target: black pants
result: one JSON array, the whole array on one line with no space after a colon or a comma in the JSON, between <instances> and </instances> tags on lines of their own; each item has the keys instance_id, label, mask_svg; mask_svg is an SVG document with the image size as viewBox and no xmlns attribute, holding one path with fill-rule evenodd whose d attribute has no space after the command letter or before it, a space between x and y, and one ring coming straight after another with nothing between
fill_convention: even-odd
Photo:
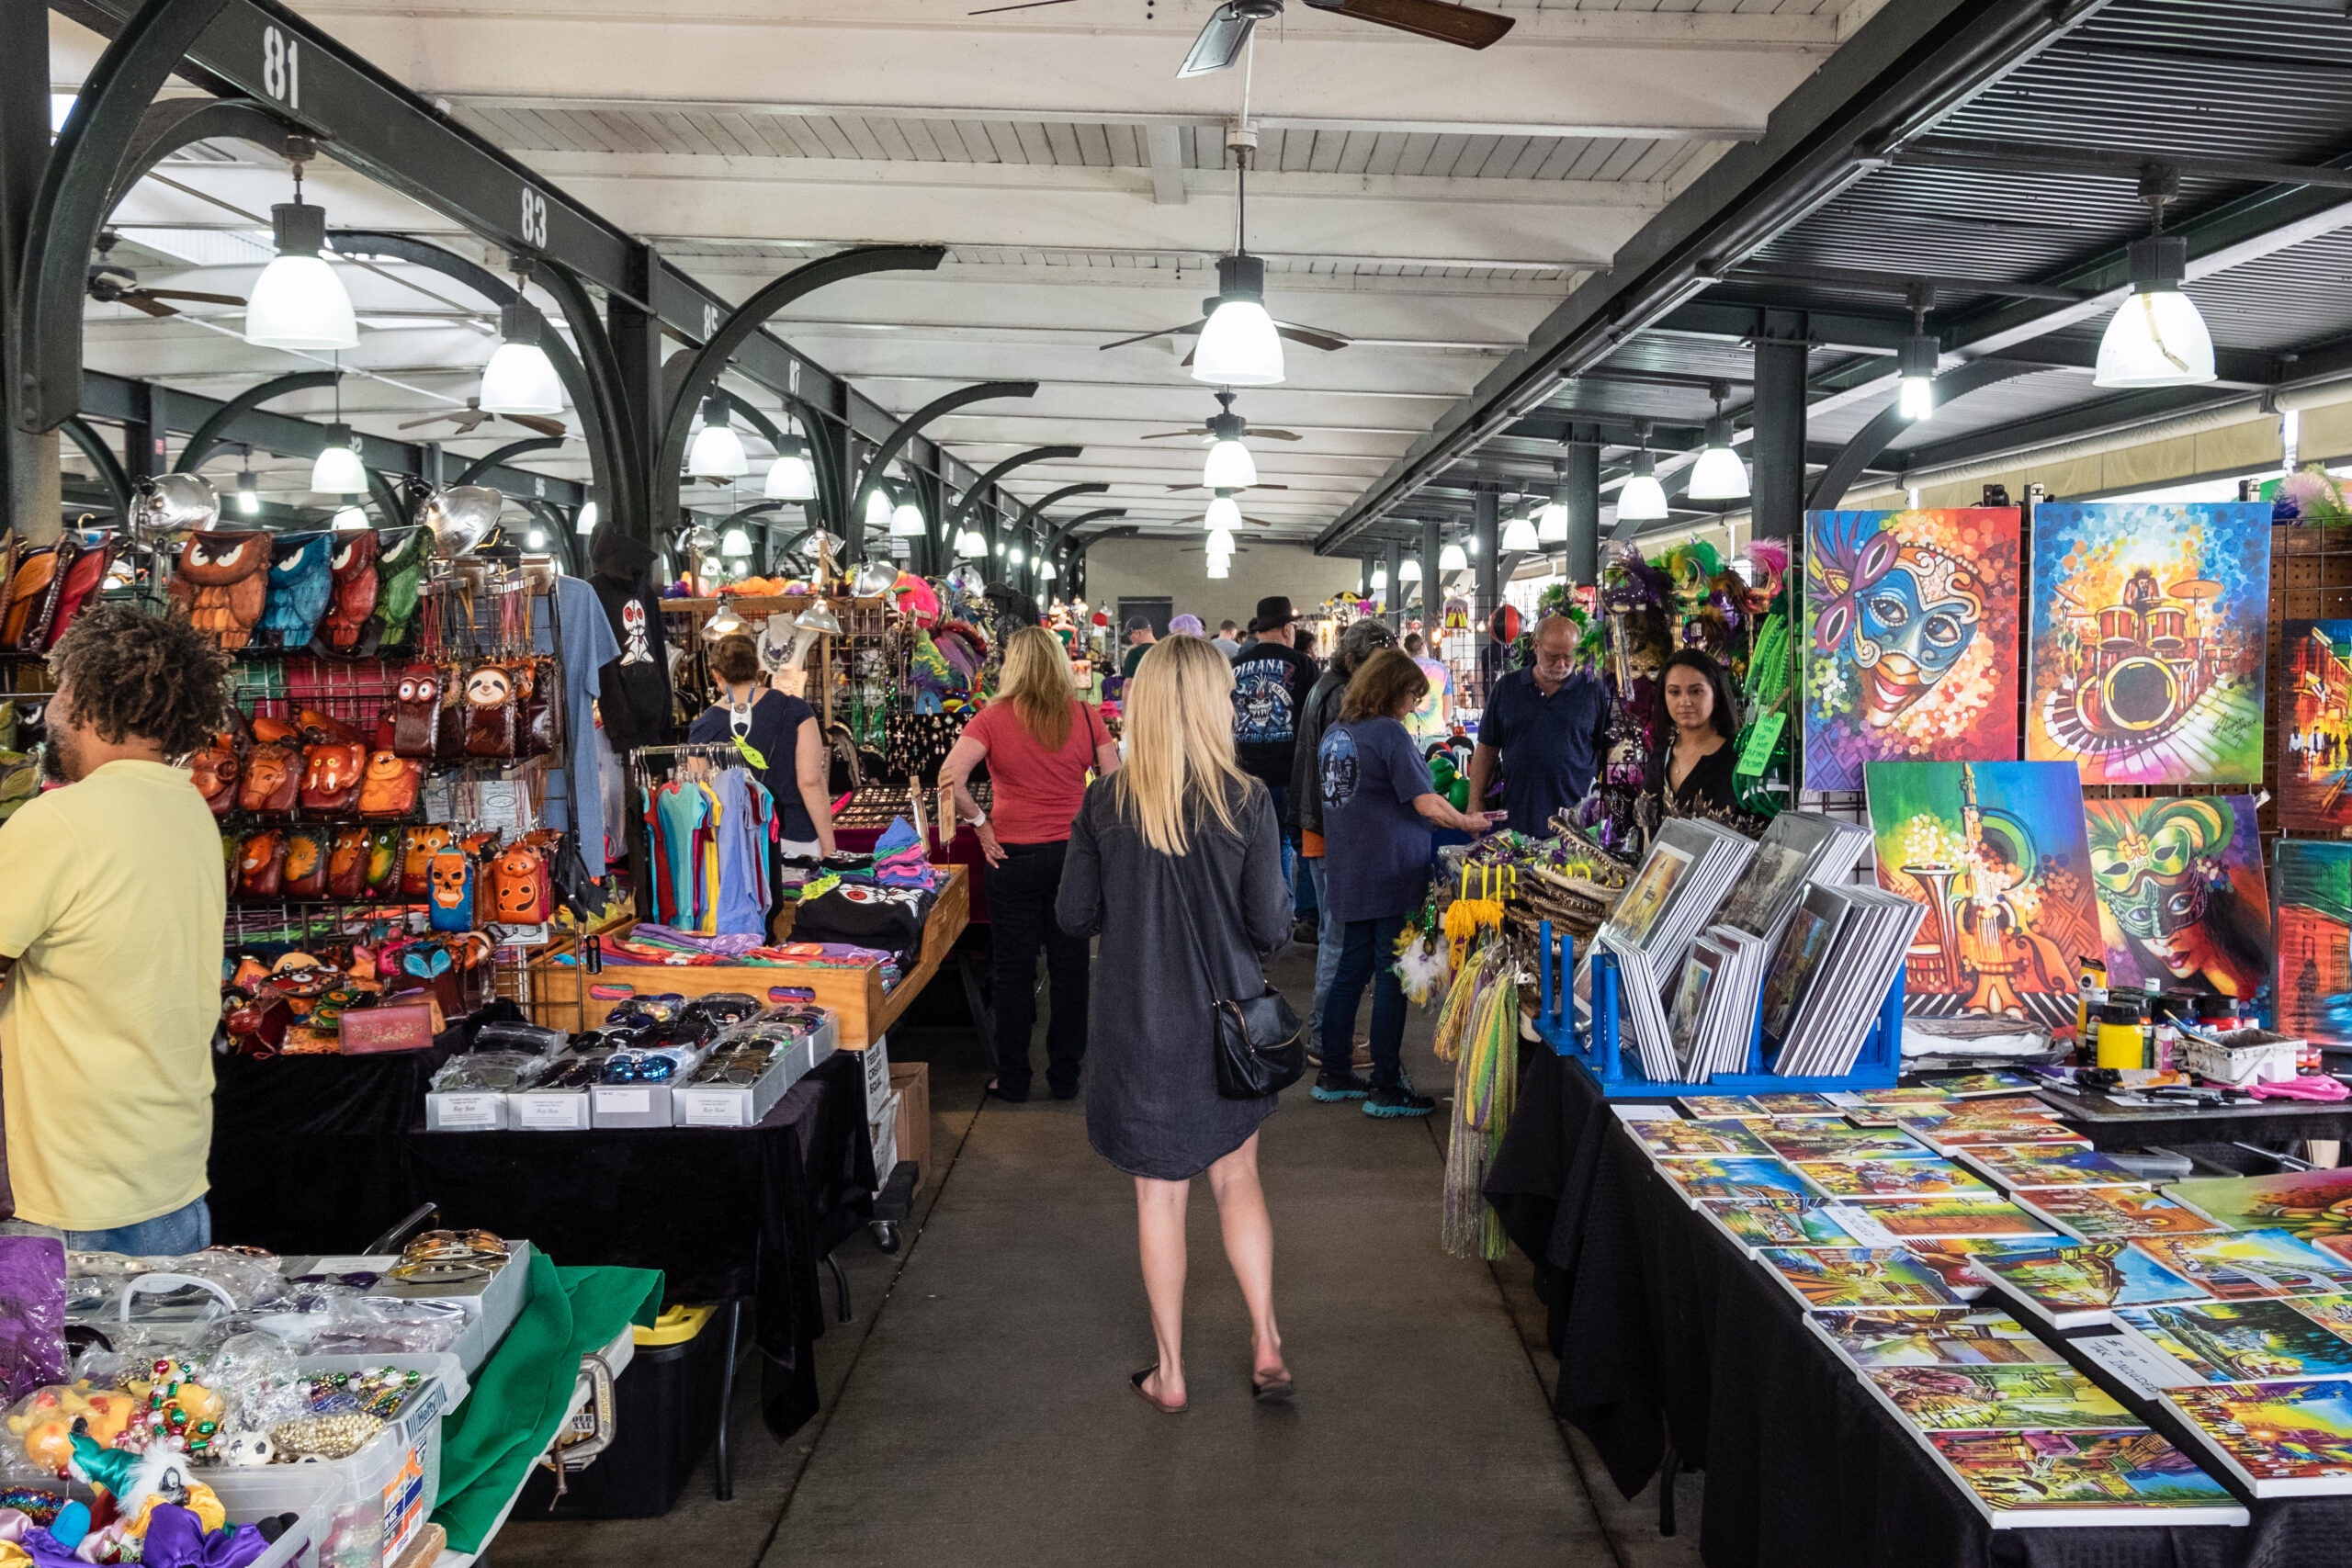
<instances>
[{"instance_id":1,"label":"black pants","mask_svg":"<svg viewBox=\"0 0 2352 1568\"><path fill-rule=\"evenodd\" d=\"M1025 1097L1032 1080L1029 1046L1035 1021L1035 984L1038 952L1044 949L1050 976L1051 1002L1046 1035L1048 1084L1057 1095L1076 1092L1088 1032L1090 941L1063 932L1053 914L1065 862L1066 843L1058 841L1034 845L1004 844L1007 860L987 871L987 889L993 950L995 1047L1000 1091L1011 1098Z\"/></svg>"}]
</instances>

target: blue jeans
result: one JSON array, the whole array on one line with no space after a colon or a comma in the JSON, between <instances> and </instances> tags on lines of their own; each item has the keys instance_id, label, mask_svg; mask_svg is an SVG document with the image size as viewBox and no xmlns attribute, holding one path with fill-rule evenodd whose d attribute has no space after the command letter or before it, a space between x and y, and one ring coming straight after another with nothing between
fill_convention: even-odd
<instances>
[{"instance_id":1,"label":"blue jeans","mask_svg":"<svg viewBox=\"0 0 2352 1568\"><path fill-rule=\"evenodd\" d=\"M1329 900L1325 856L1301 857L1317 900L1317 950L1315 966L1315 987L1310 1021L1310 1043L1318 1045L1321 1040L1322 1012L1337 972L1340 955L1341 926L1333 917Z\"/></svg>"},{"instance_id":2,"label":"blue jeans","mask_svg":"<svg viewBox=\"0 0 2352 1568\"><path fill-rule=\"evenodd\" d=\"M1282 848L1282 873L1284 887L1295 889L1295 864L1297 858L1293 829L1288 823L1290 790L1287 785L1268 785L1269 791L1280 830ZM1293 899L1295 913L1295 895L1294 891Z\"/></svg>"},{"instance_id":3,"label":"blue jeans","mask_svg":"<svg viewBox=\"0 0 2352 1568\"><path fill-rule=\"evenodd\" d=\"M73 1231L15 1220L0 1225L0 1234L61 1235L68 1250L112 1252L135 1257L177 1256L198 1251L211 1245L211 1221L206 1199L199 1197L182 1208L146 1221L105 1230Z\"/></svg>"},{"instance_id":4,"label":"blue jeans","mask_svg":"<svg viewBox=\"0 0 2352 1568\"><path fill-rule=\"evenodd\" d=\"M1340 1043L1338 1063L1330 1061L1331 1046L1327 1046L1324 1070L1335 1078L1348 1070L1357 1009L1367 983L1373 987L1373 1001L1369 1032L1373 1087L1376 1089L1401 1084L1401 1039L1406 1015L1406 998L1394 971L1395 944L1406 923L1402 915L1344 922L1340 961L1322 1010L1321 1041Z\"/></svg>"}]
</instances>

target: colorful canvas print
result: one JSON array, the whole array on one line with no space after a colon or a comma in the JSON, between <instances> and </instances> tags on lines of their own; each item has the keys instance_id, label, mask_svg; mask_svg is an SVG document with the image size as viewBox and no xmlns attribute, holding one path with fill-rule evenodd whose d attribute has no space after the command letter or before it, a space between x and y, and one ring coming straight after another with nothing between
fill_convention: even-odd
<instances>
[{"instance_id":1,"label":"colorful canvas print","mask_svg":"<svg viewBox=\"0 0 2352 1568\"><path fill-rule=\"evenodd\" d=\"M1849 790L1860 787L1863 767L1871 761L2009 759L2018 756L2019 514L2011 509L1810 512L1806 518L1804 784L1810 789Z\"/></svg>"},{"instance_id":2,"label":"colorful canvas print","mask_svg":"<svg viewBox=\"0 0 2352 1568\"><path fill-rule=\"evenodd\" d=\"M1658 1168L1690 1201L1703 1199L1802 1200L1818 1197L1785 1165L1772 1158L1712 1157L1679 1158L1660 1163Z\"/></svg>"},{"instance_id":3,"label":"colorful canvas print","mask_svg":"<svg viewBox=\"0 0 2352 1568\"><path fill-rule=\"evenodd\" d=\"M2278 694L2279 755L2278 759L2278 818L2280 829L2335 831L2352 826L2352 620L2288 620L2279 628L2279 666L2287 689Z\"/></svg>"},{"instance_id":4,"label":"colorful canvas print","mask_svg":"<svg viewBox=\"0 0 2352 1568\"><path fill-rule=\"evenodd\" d=\"M2352 1238L2352 1166L2257 1177L2193 1179L2171 1184L2166 1192L2176 1200L2191 1206L2224 1229L2281 1229L2317 1244L2334 1238Z\"/></svg>"},{"instance_id":5,"label":"colorful canvas print","mask_svg":"<svg viewBox=\"0 0 2352 1568\"><path fill-rule=\"evenodd\" d=\"M1905 963L1905 1012L1928 1016L1978 1015L2028 1019L2072 1036L2080 957L2105 953L2090 877L2080 781L2072 766L2049 763L1872 763L1867 770L1868 802L1881 886L1924 906L1927 911Z\"/></svg>"},{"instance_id":6,"label":"colorful canvas print","mask_svg":"<svg viewBox=\"0 0 2352 1568\"><path fill-rule=\"evenodd\" d=\"M2352 1378L2352 1339L2298 1310L2288 1301L2211 1302L2118 1310L2116 1319L2173 1358L2202 1382L2245 1382L2295 1378Z\"/></svg>"},{"instance_id":7,"label":"colorful canvas print","mask_svg":"<svg viewBox=\"0 0 2352 1568\"><path fill-rule=\"evenodd\" d=\"M2263 776L2263 728L2271 524L2268 503L2152 503L2044 504L2035 508L2026 758L2077 764L2086 785L2258 782Z\"/></svg>"},{"instance_id":8,"label":"colorful canvas print","mask_svg":"<svg viewBox=\"0 0 2352 1568\"><path fill-rule=\"evenodd\" d=\"M2022 1090L2030 1090L2036 1087L2037 1080L2018 1073L1996 1070L1959 1074L1933 1079L1933 1087L1948 1097L1969 1100L2012 1096Z\"/></svg>"},{"instance_id":9,"label":"colorful canvas print","mask_svg":"<svg viewBox=\"0 0 2352 1568\"><path fill-rule=\"evenodd\" d=\"M1849 1199L1910 1198L1963 1194L1987 1199L1996 1195L1986 1183L1948 1161L1932 1156L1925 1158L1871 1159L1801 1162L1796 1167L1806 1181L1828 1196Z\"/></svg>"},{"instance_id":10,"label":"colorful canvas print","mask_svg":"<svg viewBox=\"0 0 2352 1568\"><path fill-rule=\"evenodd\" d=\"M1805 1092L1775 1092L1754 1097L1753 1103L1772 1117L1838 1117L1840 1108L1822 1095Z\"/></svg>"},{"instance_id":11,"label":"colorful canvas print","mask_svg":"<svg viewBox=\"0 0 2352 1568\"><path fill-rule=\"evenodd\" d=\"M2229 1301L2352 1292L2352 1262L2300 1240L2283 1230L2257 1230L2201 1235L2140 1237L2132 1244L2217 1300Z\"/></svg>"},{"instance_id":12,"label":"colorful canvas print","mask_svg":"<svg viewBox=\"0 0 2352 1568\"><path fill-rule=\"evenodd\" d=\"M1740 1120L1767 1121L1771 1115L1754 1098L1727 1096L1692 1096L1680 1099L1678 1103L1689 1117L1709 1121Z\"/></svg>"},{"instance_id":13,"label":"colorful canvas print","mask_svg":"<svg viewBox=\"0 0 2352 1568\"><path fill-rule=\"evenodd\" d=\"M1854 1364L1865 1370L1881 1367L2059 1363L2064 1359L2006 1311L1968 1306L1942 1308L1872 1309L1813 1314L1811 1321Z\"/></svg>"},{"instance_id":14,"label":"colorful canvas print","mask_svg":"<svg viewBox=\"0 0 2352 1568\"><path fill-rule=\"evenodd\" d=\"M2273 848L2277 915L2275 1008L2278 1032L2328 1044L2352 1045L2352 841L2280 839Z\"/></svg>"},{"instance_id":15,"label":"colorful canvas print","mask_svg":"<svg viewBox=\"0 0 2352 1568\"><path fill-rule=\"evenodd\" d=\"M1872 1158L1931 1158L1933 1152L1897 1129L1865 1129L1837 1122L1778 1123L1759 1130L1756 1135L1774 1156L1792 1161Z\"/></svg>"},{"instance_id":16,"label":"colorful canvas print","mask_svg":"<svg viewBox=\"0 0 2352 1568\"><path fill-rule=\"evenodd\" d=\"M1771 1153L1746 1125L1736 1122L1661 1121L1628 1123L1626 1132L1657 1158L1734 1156L1769 1157Z\"/></svg>"},{"instance_id":17,"label":"colorful canvas print","mask_svg":"<svg viewBox=\"0 0 2352 1568\"><path fill-rule=\"evenodd\" d=\"M1879 1199L1855 1207L1860 1211L1855 1223L1883 1229L1893 1241L1950 1237L2038 1238L2048 1244L2065 1239L2049 1223L2002 1199L1959 1196Z\"/></svg>"},{"instance_id":18,"label":"colorful canvas print","mask_svg":"<svg viewBox=\"0 0 2352 1568\"><path fill-rule=\"evenodd\" d=\"M1770 967L1761 996L1760 1006L1764 1031L1775 1040L1784 1039L1834 934L1833 926L1813 909L1801 904L1794 911Z\"/></svg>"},{"instance_id":19,"label":"colorful canvas print","mask_svg":"<svg viewBox=\"0 0 2352 1568\"><path fill-rule=\"evenodd\" d=\"M1991 1280L1981 1270L1980 1261L1986 1257L2018 1251L2038 1249L2055 1244L2052 1238L1938 1237L1911 1239L1902 1244L1926 1267L1934 1271L1955 1294L1964 1300L1974 1301L1989 1290Z\"/></svg>"},{"instance_id":20,"label":"colorful canvas print","mask_svg":"<svg viewBox=\"0 0 2352 1568\"><path fill-rule=\"evenodd\" d=\"M1953 1153L1971 1148L2014 1145L2088 1145L2088 1141L2053 1118L2033 1118L1980 1122L1956 1117L1930 1124L1921 1124L1907 1117L1897 1122L1925 1143L1941 1152Z\"/></svg>"},{"instance_id":21,"label":"colorful canvas print","mask_svg":"<svg viewBox=\"0 0 2352 1568\"><path fill-rule=\"evenodd\" d=\"M2267 1004L2273 964L2269 899L2257 832L2256 800L2250 795L2088 800L2085 804L2088 850L2112 985L2144 989L2185 989Z\"/></svg>"},{"instance_id":22,"label":"colorful canvas print","mask_svg":"<svg viewBox=\"0 0 2352 1568\"><path fill-rule=\"evenodd\" d=\"M2168 1440L2144 1427L2078 1431L1956 1431L1928 1434L1928 1439L1994 1525L2125 1523L2155 1525L2245 1524L2248 1515L2233 1495Z\"/></svg>"},{"instance_id":23,"label":"colorful canvas print","mask_svg":"<svg viewBox=\"0 0 2352 1568\"><path fill-rule=\"evenodd\" d=\"M1898 1367L1870 1370L1864 1374L1908 1422L1924 1430L2056 1430L2113 1427L2132 1422L2131 1413L2070 1365L2040 1363L2000 1367Z\"/></svg>"},{"instance_id":24,"label":"colorful canvas print","mask_svg":"<svg viewBox=\"0 0 2352 1568\"><path fill-rule=\"evenodd\" d=\"M1812 1309L1953 1305L1957 1299L1933 1273L1900 1247L1833 1247L1826 1248L1768 1248L1758 1251L1757 1258Z\"/></svg>"},{"instance_id":25,"label":"colorful canvas print","mask_svg":"<svg viewBox=\"0 0 2352 1568\"><path fill-rule=\"evenodd\" d=\"M2039 1142L1971 1146L1962 1149L1959 1157L2012 1190L2022 1190L2144 1185L2146 1179L2100 1154L2086 1143Z\"/></svg>"},{"instance_id":26,"label":"colorful canvas print","mask_svg":"<svg viewBox=\"0 0 2352 1568\"><path fill-rule=\"evenodd\" d=\"M1710 1200L1701 1201L1699 1210L1751 1251L1766 1247L1851 1247L1864 1245L1862 1238L1850 1234L1838 1207L1821 1201Z\"/></svg>"},{"instance_id":27,"label":"colorful canvas print","mask_svg":"<svg viewBox=\"0 0 2352 1568\"><path fill-rule=\"evenodd\" d=\"M2206 1293L2130 1244L2106 1242L1988 1254L1978 1260L1978 1269L2036 1316L2061 1328L2105 1324L2114 1309L2124 1306L2159 1304L2203 1299Z\"/></svg>"},{"instance_id":28,"label":"colorful canvas print","mask_svg":"<svg viewBox=\"0 0 2352 1568\"><path fill-rule=\"evenodd\" d=\"M2180 1414L2191 1430L2229 1468L2245 1479L2257 1497L2313 1493L2352 1492L2352 1386L2339 1381L2270 1381L2183 1387L2164 1391L2164 1401Z\"/></svg>"},{"instance_id":29,"label":"colorful canvas print","mask_svg":"<svg viewBox=\"0 0 2352 1568\"><path fill-rule=\"evenodd\" d=\"M2023 1205L2084 1239L2092 1241L2124 1240L2143 1236L2210 1234L2222 1228L2194 1210L2146 1187L2064 1188L2031 1191L2020 1198Z\"/></svg>"}]
</instances>

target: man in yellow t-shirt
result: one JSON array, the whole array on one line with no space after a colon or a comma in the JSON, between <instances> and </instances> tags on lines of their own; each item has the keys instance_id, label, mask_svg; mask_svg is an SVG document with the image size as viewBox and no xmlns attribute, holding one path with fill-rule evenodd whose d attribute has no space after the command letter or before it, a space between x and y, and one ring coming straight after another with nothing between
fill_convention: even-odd
<instances>
[{"instance_id":1,"label":"man in yellow t-shirt","mask_svg":"<svg viewBox=\"0 0 2352 1568\"><path fill-rule=\"evenodd\" d=\"M173 763L201 748L223 722L228 659L187 626L108 604L78 616L50 659L59 687L48 705L45 772L66 785L28 801L0 827L0 1089L5 1091L7 1170L17 1218L0 1230L62 1234L69 1248L153 1256L192 1251L210 1244L207 1168L211 1130L211 1043L219 1015L225 884L218 829L188 771Z\"/></svg>"}]
</instances>

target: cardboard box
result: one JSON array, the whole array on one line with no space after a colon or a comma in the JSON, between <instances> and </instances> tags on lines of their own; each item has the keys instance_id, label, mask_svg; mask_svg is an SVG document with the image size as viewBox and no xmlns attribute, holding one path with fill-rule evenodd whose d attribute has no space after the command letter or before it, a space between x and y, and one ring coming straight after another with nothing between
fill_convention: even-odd
<instances>
[{"instance_id":1,"label":"cardboard box","mask_svg":"<svg viewBox=\"0 0 2352 1568\"><path fill-rule=\"evenodd\" d=\"M895 1095L886 1100L881 1112L869 1125L877 1189L886 1184L899 1157L898 1145L898 1114L900 1102Z\"/></svg>"},{"instance_id":2,"label":"cardboard box","mask_svg":"<svg viewBox=\"0 0 2352 1568\"><path fill-rule=\"evenodd\" d=\"M890 1077L886 1038L877 1036L864 1048L861 1054L864 1066L866 1116L869 1122L878 1121L890 1094Z\"/></svg>"},{"instance_id":3,"label":"cardboard box","mask_svg":"<svg viewBox=\"0 0 2352 1568\"><path fill-rule=\"evenodd\" d=\"M892 1091L899 1105L895 1132L899 1156L914 1161L923 1172L929 1168L930 1106L928 1086L928 1064L906 1064L889 1068Z\"/></svg>"}]
</instances>

